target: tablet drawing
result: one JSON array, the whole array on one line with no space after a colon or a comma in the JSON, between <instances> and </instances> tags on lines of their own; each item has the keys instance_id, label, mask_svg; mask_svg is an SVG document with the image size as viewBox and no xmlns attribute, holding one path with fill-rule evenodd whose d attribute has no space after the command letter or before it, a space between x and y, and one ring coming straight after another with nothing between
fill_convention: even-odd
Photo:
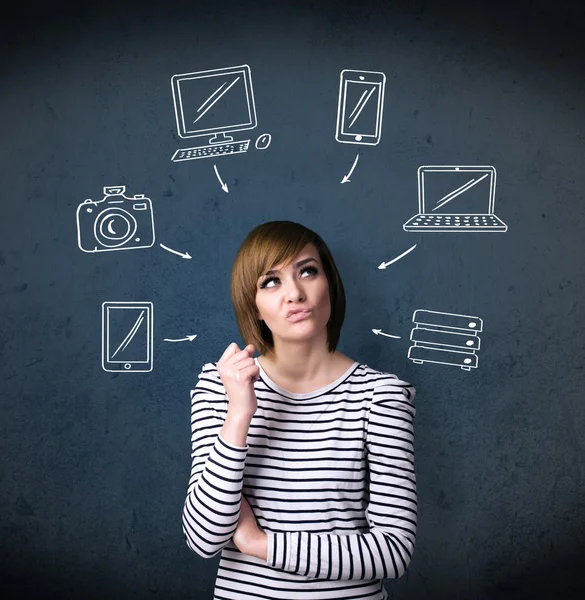
<instances>
[{"instance_id":1,"label":"tablet drawing","mask_svg":"<svg viewBox=\"0 0 585 600\"><path fill-rule=\"evenodd\" d=\"M153 367L153 306L151 302L116 302L111 301L102 303L102 368L107 371L114 372L144 372L151 371Z\"/></svg>"}]
</instances>

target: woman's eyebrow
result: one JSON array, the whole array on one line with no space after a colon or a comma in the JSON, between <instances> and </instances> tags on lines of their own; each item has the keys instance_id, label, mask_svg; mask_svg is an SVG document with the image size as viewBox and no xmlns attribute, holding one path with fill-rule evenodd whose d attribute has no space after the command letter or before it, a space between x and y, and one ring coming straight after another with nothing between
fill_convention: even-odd
<instances>
[{"instance_id":1,"label":"woman's eyebrow","mask_svg":"<svg viewBox=\"0 0 585 600\"><path fill-rule=\"evenodd\" d=\"M296 268L298 268L305 264L309 262L314 261L316 262L316 258L310 257L299 261L293 265ZM275 274L279 272L279 270L275 269L274 269L267 271L265 274L266 276Z\"/></svg>"}]
</instances>

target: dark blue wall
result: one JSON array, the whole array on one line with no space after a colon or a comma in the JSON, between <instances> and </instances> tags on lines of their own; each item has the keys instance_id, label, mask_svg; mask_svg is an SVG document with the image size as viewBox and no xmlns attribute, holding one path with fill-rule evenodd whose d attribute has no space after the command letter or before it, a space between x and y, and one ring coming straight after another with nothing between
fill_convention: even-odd
<instances>
[{"instance_id":1,"label":"dark blue wall","mask_svg":"<svg viewBox=\"0 0 585 600\"><path fill-rule=\"evenodd\" d=\"M347 312L339 350L377 369L393 371L417 386L416 453L419 494L419 532L415 556L405 577L386 584L393 598L577 598L585 560L584 402L585 92L584 12L568 3L390 3L224 2L104 4L63 9L23 5L3 18L0 54L0 167L2 190L0 205L0 577L11 598L211 599L216 567L188 551L179 523L190 467L189 392L203 363L217 360L230 341L241 343L229 296L229 274L236 251L251 227L269 220L295 220L319 232L333 251L347 290ZM177 136L170 81L174 74L245 64L251 66L259 125L247 138L270 132L271 147L235 156L173 163L170 158L177 148L189 146ZM494 165L497 170L496 213L509 226L506 233L407 233L401 226L417 211L417 168L422 165ZM125 185L129 195L144 194L152 200L156 231L154 247L123 252L84 253L77 246L76 209L85 199L100 200L105 185ZM477 315L484 320L478 368L468 372L441 364L415 364L407 358L414 309ZM154 361L151 373L107 373L101 366L101 307L103 301L151 301L154 307ZM387 78L382 139L377 147L357 147L334 140L339 76L342 69L383 71ZM376 268L416 244L415 250L383 271ZM193 256L189 261L161 248L160 243ZM350 183L339 183L360 152ZM193 342L164 342L196 333ZM230 190L221 190L213 163ZM375 328L401 339L373 335Z\"/></svg>"}]
</instances>

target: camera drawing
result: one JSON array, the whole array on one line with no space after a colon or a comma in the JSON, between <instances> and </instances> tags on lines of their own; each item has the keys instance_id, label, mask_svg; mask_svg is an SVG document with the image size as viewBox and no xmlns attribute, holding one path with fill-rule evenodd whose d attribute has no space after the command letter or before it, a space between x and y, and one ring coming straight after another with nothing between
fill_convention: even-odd
<instances>
[{"instance_id":1,"label":"camera drawing","mask_svg":"<svg viewBox=\"0 0 585 600\"><path fill-rule=\"evenodd\" d=\"M104 198L98 201L86 200L77 207L77 221L78 247L83 251L88 253L145 248L153 246L155 241L154 220L151 200L140 194L130 197L125 194L125 186L103 187Z\"/></svg>"}]
</instances>

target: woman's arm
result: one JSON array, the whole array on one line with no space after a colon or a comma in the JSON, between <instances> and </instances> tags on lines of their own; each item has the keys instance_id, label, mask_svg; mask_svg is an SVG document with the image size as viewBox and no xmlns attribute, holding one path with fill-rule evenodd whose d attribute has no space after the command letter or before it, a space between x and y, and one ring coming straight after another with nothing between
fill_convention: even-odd
<instances>
[{"instance_id":1,"label":"woman's arm","mask_svg":"<svg viewBox=\"0 0 585 600\"><path fill-rule=\"evenodd\" d=\"M244 466L248 450L247 435L251 418L229 413L224 387L213 363L207 363L199 374L197 384L191 395L191 423L192 463L187 496L183 507L182 520L183 529L189 548L204 558L209 558L221 551L234 534L240 515L240 505Z\"/></svg>"},{"instance_id":2,"label":"woman's arm","mask_svg":"<svg viewBox=\"0 0 585 600\"><path fill-rule=\"evenodd\" d=\"M411 559L415 543L417 519L416 480L414 469L413 424L415 409L413 403L415 389L405 382L397 380L391 385L385 384L375 389L368 419L366 445L370 476L370 498L366 514L370 527L368 532L346 535L267 531L267 563L272 567L310 578L342 580L397 578L404 573Z\"/></svg>"},{"instance_id":3,"label":"woman's arm","mask_svg":"<svg viewBox=\"0 0 585 600\"><path fill-rule=\"evenodd\" d=\"M235 532L233 538L234 543L242 553L250 555L265 561L267 560L267 535L258 525L254 514L244 495L242 495L239 521Z\"/></svg>"}]
</instances>

